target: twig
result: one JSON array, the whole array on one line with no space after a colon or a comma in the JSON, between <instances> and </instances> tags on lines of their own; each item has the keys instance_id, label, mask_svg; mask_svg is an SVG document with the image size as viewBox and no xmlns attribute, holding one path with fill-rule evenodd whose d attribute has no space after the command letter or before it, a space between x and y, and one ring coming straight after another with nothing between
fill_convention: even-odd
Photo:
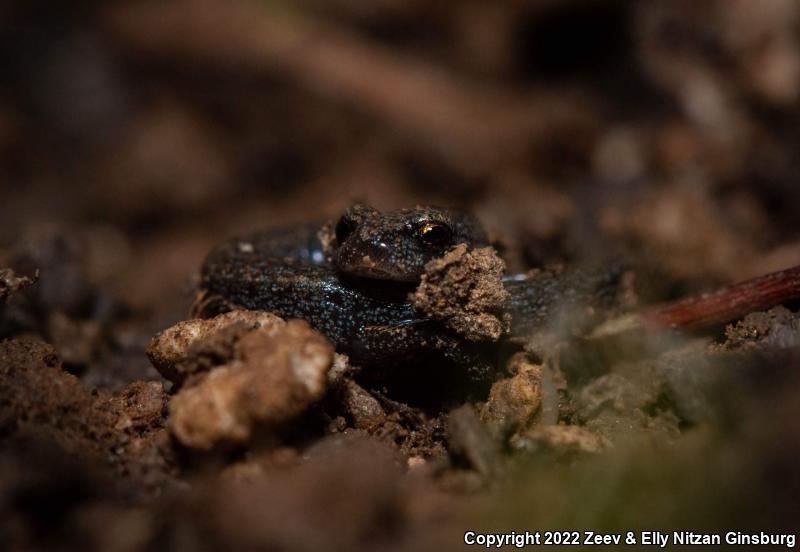
<instances>
[{"instance_id":1,"label":"twig","mask_svg":"<svg viewBox=\"0 0 800 552\"><path fill-rule=\"evenodd\" d=\"M697 330L717 326L744 316L752 311L762 311L787 302L800 300L800 265L779 272L773 273L736 284L724 287L716 291L683 299L676 302L655 307L639 315L645 323L664 327Z\"/></svg>"},{"instance_id":2,"label":"twig","mask_svg":"<svg viewBox=\"0 0 800 552\"><path fill-rule=\"evenodd\" d=\"M640 332L642 330L656 330L671 329L681 331L695 331L713 328L743 317L751 312L767 310L773 307L786 303L800 300L800 265L791 268L721 288L715 291L685 298L674 302L647 308L641 311L607 320L592 331L590 339L606 339Z\"/></svg>"}]
</instances>

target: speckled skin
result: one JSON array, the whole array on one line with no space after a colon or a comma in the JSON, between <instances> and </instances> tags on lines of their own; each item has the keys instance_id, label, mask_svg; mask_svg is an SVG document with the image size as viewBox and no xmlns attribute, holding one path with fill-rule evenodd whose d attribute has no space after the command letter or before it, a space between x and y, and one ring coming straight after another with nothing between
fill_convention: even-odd
<instances>
[{"instance_id":1,"label":"speckled skin","mask_svg":"<svg viewBox=\"0 0 800 552\"><path fill-rule=\"evenodd\" d=\"M466 214L445 209L419 208L382 213L368 207L357 205L347 210L335 226L335 237L324 244L318 226L305 225L257 233L225 242L210 253L202 268L202 287L207 294L218 296L237 306L274 312L285 318L302 318L329 337L339 351L349 354L355 363L364 364L390 360L410 360L432 351L484 374L489 368L478 349L482 344L468 343L436 321L423 317L408 303L408 293L415 288L427 263L461 242L473 247L487 245L486 235L477 220ZM547 322L566 291L564 284L568 279L547 275L541 278L525 279L509 277L504 283L511 293L511 308L516 334ZM608 287L609 282L589 279L587 285L577 285L579 296L592 295L592 286Z\"/></svg>"},{"instance_id":2,"label":"speckled skin","mask_svg":"<svg viewBox=\"0 0 800 552\"><path fill-rule=\"evenodd\" d=\"M459 211L421 207L382 213L370 207L357 204L346 211L336 225L335 230L337 247L333 256L333 264L339 273L375 279L418 283L427 263L442 256L455 245L465 243L472 247L487 245L486 235L480 224L474 217ZM424 235L419 234L426 229L437 229L439 236L433 240L426 240Z\"/></svg>"}]
</instances>

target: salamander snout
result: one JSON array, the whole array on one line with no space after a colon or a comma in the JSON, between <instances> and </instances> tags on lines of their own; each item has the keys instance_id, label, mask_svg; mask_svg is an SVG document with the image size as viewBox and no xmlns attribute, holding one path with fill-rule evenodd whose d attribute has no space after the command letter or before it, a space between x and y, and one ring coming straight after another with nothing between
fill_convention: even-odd
<instances>
[{"instance_id":1,"label":"salamander snout","mask_svg":"<svg viewBox=\"0 0 800 552\"><path fill-rule=\"evenodd\" d=\"M337 248L334 259L334 264L339 272L350 275L374 279L407 282L418 281L425 267L420 254L409 242L402 229L381 229L368 224L355 228Z\"/></svg>"},{"instance_id":2,"label":"salamander snout","mask_svg":"<svg viewBox=\"0 0 800 552\"><path fill-rule=\"evenodd\" d=\"M345 212L335 226L335 239L336 245L333 261L336 268L340 273L367 278L404 282L418 282L428 262L443 255L451 248L460 243L474 245L485 240L482 229L475 221L445 209L424 208L406 209L381 213L367 206L356 205Z\"/></svg>"}]
</instances>

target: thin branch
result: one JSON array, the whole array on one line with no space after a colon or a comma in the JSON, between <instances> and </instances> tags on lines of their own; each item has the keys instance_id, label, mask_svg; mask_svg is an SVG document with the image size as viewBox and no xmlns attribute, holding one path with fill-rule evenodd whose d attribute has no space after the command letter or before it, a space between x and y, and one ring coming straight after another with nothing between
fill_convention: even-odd
<instances>
[{"instance_id":1,"label":"thin branch","mask_svg":"<svg viewBox=\"0 0 800 552\"><path fill-rule=\"evenodd\" d=\"M779 272L773 273L719 289L715 291L683 299L676 302L655 307L641 314L642 320L646 323L664 327L697 330L717 326L742 317L753 311L762 311L784 303L800 300L800 265Z\"/></svg>"}]
</instances>

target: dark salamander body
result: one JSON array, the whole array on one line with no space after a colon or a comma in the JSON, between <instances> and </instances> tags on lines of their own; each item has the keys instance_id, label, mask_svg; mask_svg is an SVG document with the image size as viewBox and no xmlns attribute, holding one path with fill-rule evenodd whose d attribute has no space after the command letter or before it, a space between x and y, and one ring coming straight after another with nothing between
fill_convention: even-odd
<instances>
[{"instance_id":1,"label":"dark salamander body","mask_svg":"<svg viewBox=\"0 0 800 552\"><path fill-rule=\"evenodd\" d=\"M480 224L470 215L446 209L418 208L381 213L369 207L357 205L347 210L336 224L327 248L323 246L319 227L305 225L257 233L225 242L210 253L202 268L202 287L207 296L221 298L226 305L273 312L287 319L301 318L326 335L340 351L349 355L355 364L366 364L389 360L410 359L433 352L480 371L485 371L479 350L486 347L486 343L468 343L440 323L417 313L408 301L408 293L417 286L428 262L441 256L457 244L465 243L471 248L487 245L487 237ZM547 322L564 294L597 299L616 289L620 271L611 271L606 274L575 278L547 276L530 278L510 277L503 281L511 295L512 333L521 334Z\"/></svg>"}]
</instances>

